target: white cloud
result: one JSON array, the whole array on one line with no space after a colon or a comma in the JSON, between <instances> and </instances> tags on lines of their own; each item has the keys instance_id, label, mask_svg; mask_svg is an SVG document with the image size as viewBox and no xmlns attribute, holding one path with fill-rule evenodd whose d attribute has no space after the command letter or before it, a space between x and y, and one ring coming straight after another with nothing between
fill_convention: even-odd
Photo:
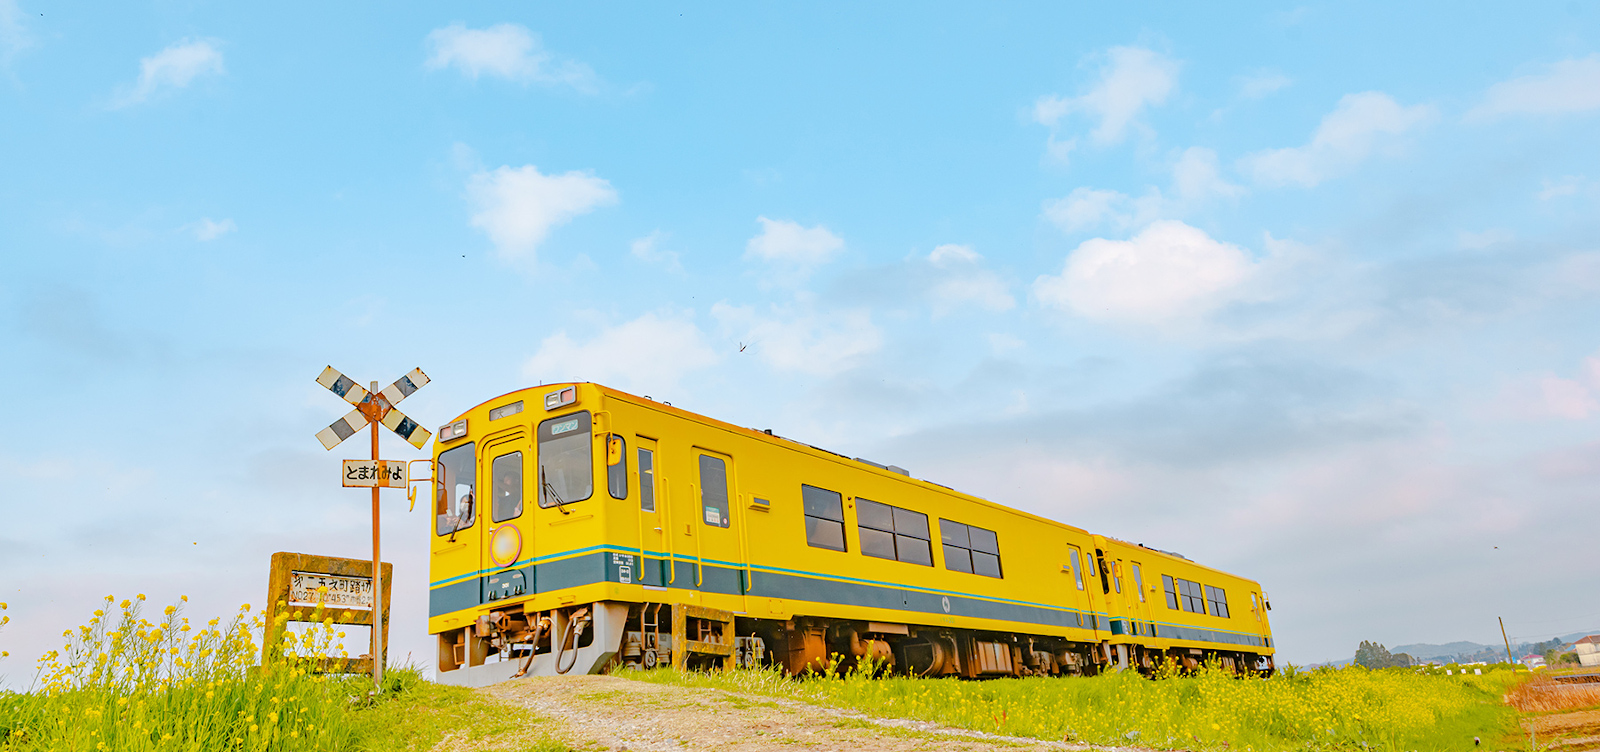
<instances>
[{"instance_id":1,"label":"white cloud","mask_svg":"<svg viewBox=\"0 0 1600 752\"><path fill-rule=\"evenodd\" d=\"M1501 400L1501 405L1511 417L1527 419L1556 418L1570 420L1582 420L1600 412L1600 353L1585 358L1579 363L1576 374L1569 378L1548 373L1542 375L1522 377L1510 384Z\"/></svg>"},{"instance_id":2,"label":"white cloud","mask_svg":"<svg viewBox=\"0 0 1600 752\"><path fill-rule=\"evenodd\" d=\"M1130 198L1119 191L1079 187L1063 198L1046 200L1043 204L1043 215L1063 230L1070 233L1093 228L1107 221L1125 225L1128 217L1122 208Z\"/></svg>"},{"instance_id":3,"label":"white cloud","mask_svg":"<svg viewBox=\"0 0 1600 752\"><path fill-rule=\"evenodd\" d=\"M986 338L994 355L1001 356L1022 349L1027 345L1025 341L1013 335L1006 333L989 333Z\"/></svg>"},{"instance_id":4,"label":"white cloud","mask_svg":"<svg viewBox=\"0 0 1600 752\"><path fill-rule=\"evenodd\" d=\"M474 209L470 224L486 232L503 258L517 258L533 252L552 229L576 217L617 201L617 194L609 182L586 171L573 171L557 175L544 175L532 164L517 168L503 166L491 171L481 171L471 176L467 186L468 198Z\"/></svg>"},{"instance_id":5,"label":"white cloud","mask_svg":"<svg viewBox=\"0 0 1600 752\"><path fill-rule=\"evenodd\" d=\"M1543 181L1543 188L1535 195L1539 200L1544 201L1559 197L1574 195L1588 182L1581 176L1565 176L1555 181L1547 180Z\"/></svg>"},{"instance_id":6,"label":"white cloud","mask_svg":"<svg viewBox=\"0 0 1600 752\"><path fill-rule=\"evenodd\" d=\"M470 29L458 23L432 31L427 38L427 46L430 52L426 67L433 70L454 67L473 80L483 75L496 76L515 81L567 85L584 91L593 90L595 75L588 66L580 62L562 58L544 49L538 36L522 25L503 23L483 29Z\"/></svg>"},{"instance_id":7,"label":"white cloud","mask_svg":"<svg viewBox=\"0 0 1600 752\"><path fill-rule=\"evenodd\" d=\"M1429 123L1436 117L1435 109L1428 105L1401 106L1392 98L1380 92L1364 92L1344 96L1333 112L1325 116L1307 146L1267 150L1248 155L1240 161L1240 167L1261 183L1271 185L1295 184L1306 187L1313 187L1328 178L1349 170L1395 138Z\"/></svg>"},{"instance_id":8,"label":"white cloud","mask_svg":"<svg viewBox=\"0 0 1600 752\"><path fill-rule=\"evenodd\" d=\"M1482 102L1467 114L1467 120L1485 120L1513 114L1549 115L1591 111L1600 108L1600 54L1580 59L1571 59L1552 64L1545 73L1521 77L1495 84L1488 89Z\"/></svg>"},{"instance_id":9,"label":"white cloud","mask_svg":"<svg viewBox=\"0 0 1600 752\"><path fill-rule=\"evenodd\" d=\"M575 342L564 330L544 339L536 353L526 361L522 370L525 377L545 382L573 380L594 381L641 393L658 394L672 391L686 375L715 365L719 359L698 327L686 317L647 313L634 320L604 330L586 343Z\"/></svg>"},{"instance_id":10,"label":"white cloud","mask_svg":"<svg viewBox=\"0 0 1600 752\"><path fill-rule=\"evenodd\" d=\"M667 233L656 229L646 236L635 239L630 244L630 252L633 257L648 264L660 266L671 272L682 272L679 254L674 251L665 250L658 247L660 243L667 237Z\"/></svg>"},{"instance_id":11,"label":"white cloud","mask_svg":"<svg viewBox=\"0 0 1600 752\"><path fill-rule=\"evenodd\" d=\"M215 221L209 218L203 218L187 227L196 239L202 242L212 241L224 235L237 230L237 226L231 218Z\"/></svg>"},{"instance_id":12,"label":"white cloud","mask_svg":"<svg viewBox=\"0 0 1600 752\"><path fill-rule=\"evenodd\" d=\"M761 215L758 220L762 227L761 233L747 241L745 257L783 265L807 268L824 263L844 247L844 240L820 225L808 229L790 220L773 220Z\"/></svg>"},{"instance_id":13,"label":"white cloud","mask_svg":"<svg viewBox=\"0 0 1600 752\"><path fill-rule=\"evenodd\" d=\"M1148 187L1144 194L1136 198L1115 190L1079 187L1063 198L1045 200L1041 206L1044 217L1068 233L1086 231L1105 225L1120 229L1142 226L1159 218L1179 216L1213 198L1237 198L1245 193L1245 189L1222 178L1215 151L1200 147L1191 147L1183 152L1174 163L1172 179L1175 198L1169 199L1155 186Z\"/></svg>"},{"instance_id":14,"label":"white cloud","mask_svg":"<svg viewBox=\"0 0 1600 752\"><path fill-rule=\"evenodd\" d=\"M1061 275L1042 275L1034 282L1034 293L1042 304L1094 319L1150 324L1202 315L1238 297L1259 266L1242 248L1210 238L1205 232L1173 219L1155 222L1130 240L1116 241L1098 238L1083 242L1068 257Z\"/></svg>"},{"instance_id":15,"label":"white cloud","mask_svg":"<svg viewBox=\"0 0 1600 752\"><path fill-rule=\"evenodd\" d=\"M1280 73L1266 72L1262 72L1241 79L1239 96L1246 99L1260 99L1287 87L1292 84L1292 79Z\"/></svg>"},{"instance_id":16,"label":"white cloud","mask_svg":"<svg viewBox=\"0 0 1600 752\"><path fill-rule=\"evenodd\" d=\"M883 337L865 310L828 313L798 312L774 305L771 316L758 315L752 307L738 307L718 302L711 312L721 325L771 367L780 372L792 372L824 377L836 375L855 367L863 357L880 350Z\"/></svg>"},{"instance_id":17,"label":"white cloud","mask_svg":"<svg viewBox=\"0 0 1600 752\"><path fill-rule=\"evenodd\" d=\"M17 0L0 0L0 67L8 67L14 58L35 47L35 41L22 20L23 15Z\"/></svg>"},{"instance_id":18,"label":"white cloud","mask_svg":"<svg viewBox=\"0 0 1600 752\"><path fill-rule=\"evenodd\" d=\"M1509 242L1515 239L1514 234L1509 231L1501 229L1490 229L1476 233L1465 231L1458 232L1458 244L1463 248L1471 250L1479 250Z\"/></svg>"},{"instance_id":19,"label":"white cloud","mask_svg":"<svg viewBox=\"0 0 1600 752\"><path fill-rule=\"evenodd\" d=\"M1137 124L1137 117L1148 106L1163 104L1175 87L1179 66L1177 62L1151 50L1133 47L1113 47L1106 52L1106 61L1100 71L1100 79L1088 92L1076 97L1044 96L1035 101L1033 114L1036 121L1055 130L1068 114L1083 113L1099 121L1091 134L1092 139L1102 145L1120 142L1129 128ZM1070 142L1060 155L1071 149ZM1052 132L1051 144L1057 143Z\"/></svg>"},{"instance_id":20,"label":"white cloud","mask_svg":"<svg viewBox=\"0 0 1600 752\"><path fill-rule=\"evenodd\" d=\"M140 78L135 85L114 98L111 107L119 108L141 103L163 90L184 88L203 75L220 75L225 72L222 54L213 40L184 40L140 61Z\"/></svg>"},{"instance_id":21,"label":"white cloud","mask_svg":"<svg viewBox=\"0 0 1600 752\"><path fill-rule=\"evenodd\" d=\"M938 318L959 307L970 304L986 310L997 312L1011 309L1016 305L1004 283L994 272L980 267L983 257L967 246L948 244L937 246L928 258L929 263L943 274L931 287L928 293L932 301L934 317Z\"/></svg>"},{"instance_id":22,"label":"white cloud","mask_svg":"<svg viewBox=\"0 0 1600 752\"><path fill-rule=\"evenodd\" d=\"M1192 203L1203 201L1213 197L1236 198L1245 193L1242 187L1228 182L1221 177L1216 153L1212 150L1200 147L1191 147L1182 153L1173 169L1173 183L1176 194L1181 201Z\"/></svg>"},{"instance_id":23,"label":"white cloud","mask_svg":"<svg viewBox=\"0 0 1600 752\"><path fill-rule=\"evenodd\" d=\"M946 269L982 262L983 257L968 246L956 244L944 244L936 247L928 256L928 261L937 268Z\"/></svg>"},{"instance_id":24,"label":"white cloud","mask_svg":"<svg viewBox=\"0 0 1600 752\"><path fill-rule=\"evenodd\" d=\"M1576 380L1551 376L1539 379L1538 384L1541 411L1550 416L1574 420L1587 418L1591 413L1600 412L1600 401L1592 391Z\"/></svg>"}]
</instances>

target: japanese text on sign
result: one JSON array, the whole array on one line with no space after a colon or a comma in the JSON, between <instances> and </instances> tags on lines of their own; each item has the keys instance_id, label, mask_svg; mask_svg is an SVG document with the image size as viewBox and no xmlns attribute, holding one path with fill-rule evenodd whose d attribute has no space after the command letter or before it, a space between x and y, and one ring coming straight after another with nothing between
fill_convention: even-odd
<instances>
[{"instance_id":1,"label":"japanese text on sign","mask_svg":"<svg viewBox=\"0 0 1600 752\"><path fill-rule=\"evenodd\" d=\"M403 488L407 486L406 471L406 463L402 461L368 460L343 460L342 486L347 487L390 487Z\"/></svg>"},{"instance_id":2,"label":"japanese text on sign","mask_svg":"<svg viewBox=\"0 0 1600 752\"><path fill-rule=\"evenodd\" d=\"M297 571L292 571L290 575L289 606L305 605L314 606L321 603L331 608L350 608L370 610L372 606L372 582L370 578Z\"/></svg>"}]
</instances>

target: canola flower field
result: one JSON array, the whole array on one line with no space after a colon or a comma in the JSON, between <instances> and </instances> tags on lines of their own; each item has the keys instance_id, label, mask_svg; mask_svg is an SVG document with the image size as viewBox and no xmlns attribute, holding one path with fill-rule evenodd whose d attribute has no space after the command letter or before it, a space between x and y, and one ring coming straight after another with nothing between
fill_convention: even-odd
<instances>
[{"instance_id":1,"label":"canola flower field","mask_svg":"<svg viewBox=\"0 0 1600 752\"><path fill-rule=\"evenodd\" d=\"M1239 678L1214 666L1186 676L1167 667L1157 681L1129 672L1089 677L1030 678L977 681L868 676L863 672L848 672L841 676L788 679L779 672L745 670L716 674L694 674L665 669L623 674L640 680L721 688L825 703L874 715L918 720L1007 735L1095 744L1193 750L1310 750L1417 751L1472 750L1478 737L1486 749L1525 748L1515 710L1503 704L1503 693L1523 678L1507 668L1476 675L1397 669L1370 671L1359 666L1341 669L1287 670L1268 678Z\"/></svg>"},{"instance_id":2,"label":"canola flower field","mask_svg":"<svg viewBox=\"0 0 1600 752\"><path fill-rule=\"evenodd\" d=\"M257 646L267 621L246 604L226 625L219 617L196 625L182 614L183 602L166 607L155 622L142 616L144 595L118 603L111 597L80 627L63 633L64 646L39 658L33 683L27 692L0 691L0 751L174 751L427 750L446 738L459 738L475 749L496 749L511 737L517 750L566 750L539 729L536 717L509 718L492 703L467 690L425 682L414 668L386 671L384 692L377 693L366 675L336 676L310 674L290 661L259 668ZM285 656L318 660L345 656L337 640L343 636L321 612L291 614L282 610L275 619L308 623L300 633L284 629L280 649Z\"/></svg>"},{"instance_id":3,"label":"canola flower field","mask_svg":"<svg viewBox=\"0 0 1600 752\"><path fill-rule=\"evenodd\" d=\"M426 682L415 669L390 670L382 693L374 692L368 677L310 674L291 661L260 668L257 647L267 619L244 605L231 619L192 623L183 615L183 602L166 607L154 622L142 615L144 596L118 602L109 597L81 627L63 633L63 646L40 657L28 692L0 692L0 752L60 750L426 750L447 739L469 749L568 750L527 712L510 714L473 691ZM1288 669L1270 678L1238 678L1213 666L1187 676L1167 667L1155 682L1131 672L1090 677L1004 679L972 682L951 679L873 678L865 671L791 680L773 669L704 674L663 669L625 672L626 678L787 697L860 710L870 715L906 718L1014 736L1161 749L1252 751L1294 750L1433 751L1473 749L1475 736L1488 748L1524 748L1515 711L1502 700L1526 676L1500 666L1477 676L1432 669ZM319 660L344 655L335 626L319 612L292 614L302 631L284 630L279 649L286 656Z\"/></svg>"}]
</instances>

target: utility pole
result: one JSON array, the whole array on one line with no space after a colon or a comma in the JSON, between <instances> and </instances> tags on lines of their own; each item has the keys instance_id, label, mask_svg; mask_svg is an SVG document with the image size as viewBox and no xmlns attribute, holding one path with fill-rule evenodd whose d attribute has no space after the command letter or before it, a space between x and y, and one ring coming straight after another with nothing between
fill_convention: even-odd
<instances>
[{"instance_id":1,"label":"utility pole","mask_svg":"<svg viewBox=\"0 0 1600 752\"><path fill-rule=\"evenodd\" d=\"M1506 651L1508 662L1515 663L1511 653L1509 642L1503 622L1503 617L1497 617L1501 629Z\"/></svg>"}]
</instances>

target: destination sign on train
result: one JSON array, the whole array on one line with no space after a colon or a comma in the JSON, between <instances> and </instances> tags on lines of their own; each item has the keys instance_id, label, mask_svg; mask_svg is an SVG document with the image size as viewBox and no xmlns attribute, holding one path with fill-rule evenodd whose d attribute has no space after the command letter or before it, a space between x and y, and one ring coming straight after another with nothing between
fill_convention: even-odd
<instances>
[{"instance_id":1,"label":"destination sign on train","mask_svg":"<svg viewBox=\"0 0 1600 752\"><path fill-rule=\"evenodd\" d=\"M406 470L406 463L402 461L368 460L352 460L343 460L342 483L343 487L386 487L403 488L407 487Z\"/></svg>"}]
</instances>

